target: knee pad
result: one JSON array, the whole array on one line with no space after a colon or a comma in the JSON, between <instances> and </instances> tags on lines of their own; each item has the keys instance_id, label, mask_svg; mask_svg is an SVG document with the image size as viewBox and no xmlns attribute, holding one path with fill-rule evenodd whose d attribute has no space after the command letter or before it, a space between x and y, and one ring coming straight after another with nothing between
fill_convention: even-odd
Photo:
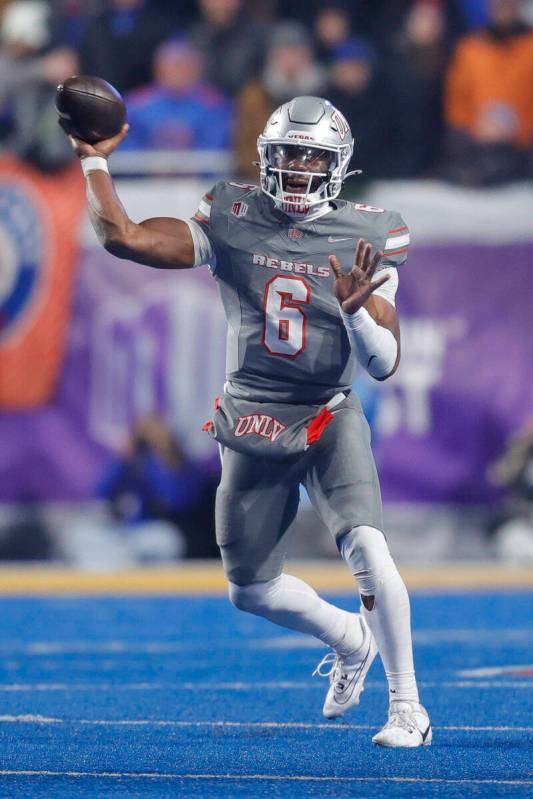
<instances>
[{"instance_id":1,"label":"knee pad","mask_svg":"<svg viewBox=\"0 0 533 799\"><path fill-rule=\"evenodd\" d=\"M377 529L367 526L359 526L354 528L343 537L339 543L340 553L358 581L361 595L375 595L379 587L386 579L397 571L391 556L383 533Z\"/></svg>"},{"instance_id":2,"label":"knee pad","mask_svg":"<svg viewBox=\"0 0 533 799\"><path fill-rule=\"evenodd\" d=\"M273 592L273 590L280 578L279 577L272 580L264 582L252 583L245 585L240 585L230 582L228 584L229 599L235 607L241 610L258 615L263 615L264 611L270 608Z\"/></svg>"}]
</instances>

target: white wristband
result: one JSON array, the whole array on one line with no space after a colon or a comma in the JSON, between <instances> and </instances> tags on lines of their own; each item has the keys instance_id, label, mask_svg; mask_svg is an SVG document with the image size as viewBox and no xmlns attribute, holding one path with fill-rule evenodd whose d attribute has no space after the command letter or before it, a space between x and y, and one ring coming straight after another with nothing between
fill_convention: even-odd
<instances>
[{"instance_id":1,"label":"white wristband","mask_svg":"<svg viewBox=\"0 0 533 799\"><path fill-rule=\"evenodd\" d=\"M341 315L350 340L351 346L361 364L368 372L372 376L377 379L383 379L389 375L394 368L398 352L398 346L395 338L389 330L377 324L365 308L361 307L356 313L350 315L341 311Z\"/></svg>"},{"instance_id":2,"label":"white wristband","mask_svg":"<svg viewBox=\"0 0 533 799\"><path fill-rule=\"evenodd\" d=\"M89 156L81 159L81 167L85 178L90 172L97 171L103 171L109 174L109 170L107 160L104 156Z\"/></svg>"}]
</instances>

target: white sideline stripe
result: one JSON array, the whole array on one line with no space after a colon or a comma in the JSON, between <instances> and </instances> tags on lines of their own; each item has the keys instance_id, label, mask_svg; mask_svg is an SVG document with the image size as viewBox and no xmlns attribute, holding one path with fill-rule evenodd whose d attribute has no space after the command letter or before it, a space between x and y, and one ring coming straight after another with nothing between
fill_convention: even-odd
<instances>
[{"instance_id":1,"label":"white sideline stripe","mask_svg":"<svg viewBox=\"0 0 533 799\"><path fill-rule=\"evenodd\" d=\"M475 630L464 628L460 629L427 630L421 629L414 632L413 639L417 644L446 643L462 642L462 644L469 643L493 643L500 644L503 642L522 641L524 640L531 641L533 634L533 628L519 628L503 630L486 629L484 630Z\"/></svg>"},{"instance_id":2,"label":"white sideline stripe","mask_svg":"<svg viewBox=\"0 0 533 799\"><path fill-rule=\"evenodd\" d=\"M88 641L81 640L72 642L56 641L39 641L22 645L0 645L0 656L22 654L34 656L61 654L99 654L171 653L186 651L197 651L202 648L201 643L186 643L182 641L149 641L143 642L118 640L102 641ZM414 630L413 639L416 644L423 645L442 642L472 644L480 643L500 645L504 642L531 640L533 636L533 628L476 630L463 628L443 630L425 629ZM305 649L320 650L324 648L323 644L310 636L298 635L281 635L267 638L251 639L243 643L243 648L252 650ZM204 648L210 650L227 647L227 641L211 641Z\"/></svg>"},{"instance_id":3,"label":"white sideline stripe","mask_svg":"<svg viewBox=\"0 0 533 799\"><path fill-rule=\"evenodd\" d=\"M113 772L73 771L29 770L0 770L0 776L41 776L78 778L87 777L113 779L121 779L125 778L138 779L197 780L230 780L271 781L284 782L288 781L307 782L319 782L376 783L384 782L401 783L425 783L475 785L506 785L515 786L533 785L533 780L475 779L471 778L457 779L439 778L374 776L337 776L303 775L259 774L189 774L142 772Z\"/></svg>"},{"instance_id":4,"label":"white sideline stripe","mask_svg":"<svg viewBox=\"0 0 533 799\"><path fill-rule=\"evenodd\" d=\"M9 722L18 723L31 723L48 724L63 723L62 719L37 715L25 714L20 716L6 715L0 716L0 722L3 723Z\"/></svg>"},{"instance_id":5,"label":"white sideline stripe","mask_svg":"<svg viewBox=\"0 0 533 799\"><path fill-rule=\"evenodd\" d=\"M156 690L173 688L171 684L149 683L114 684L110 683L37 683L33 684L29 683L0 684L0 692L33 692L78 691L99 691Z\"/></svg>"},{"instance_id":6,"label":"white sideline stripe","mask_svg":"<svg viewBox=\"0 0 533 799\"><path fill-rule=\"evenodd\" d=\"M0 716L0 723L53 724L100 726L130 726L191 728L244 728L277 729L317 729L338 732L358 730L362 731L377 730L380 726L365 724L351 724L341 723L271 722L207 721L198 721L135 719L102 720L98 719L67 719L25 714L20 716L6 715ZM480 726L466 725L445 725L432 727L435 731L490 732L513 732L528 733L533 732L533 726L514 726L498 725L492 726L486 725Z\"/></svg>"},{"instance_id":7,"label":"white sideline stripe","mask_svg":"<svg viewBox=\"0 0 533 799\"><path fill-rule=\"evenodd\" d=\"M515 674L519 675L526 671L531 671L533 675L533 664L526 664L524 665L489 667L463 670L456 673L462 677L485 677L498 676L504 674Z\"/></svg>"},{"instance_id":8,"label":"white sideline stripe","mask_svg":"<svg viewBox=\"0 0 533 799\"><path fill-rule=\"evenodd\" d=\"M459 629L437 630L415 630L412 635L414 643L419 646L424 645L431 645L437 643L458 643L475 645L479 644L499 646L504 643L531 641L533 637L533 628L518 628L509 630L479 630ZM284 635L251 642L250 648L264 650L281 650L306 649L318 650L324 647L319 642L310 636L296 635Z\"/></svg>"},{"instance_id":9,"label":"white sideline stripe","mask_svg":"<svg viewBox=\"0 0 533 799\"><path fill-rule=\"evenodd\" d=\"M168 683L47 683L22 683L0 684L0 692L26 692L93 691L141 691L145 690L188 691L198 691L198 684L189 682L179 683ZM222 682L204 683L203 686L213 691L223 690L230 691L286 690L323 689L323 685L317 681L271 681L269 682ZM436 688L441 689L514 689L533 690L533 679L521 681L498 680L424 681L419 681L418 686L425 689ZM370 682L365 684L365 689L376 689L383 690L385 682Z\"/></svg>"},{"instance_id":10,"label":"white sideline stripe","mask_svg":"<svg viewBox=\"0 0 533 799\"><path fill-rule=\"evenodd\" d=\"M34 656L61 654L140 654L150 654L173 653L185 651L198 651L198 645L179 642L148 642L144 643L119 641L99 642L87 642L81 641L68 643L60 642L37 642L19 647L0 647L0 656L22 654ZM213 644L208 648L213 649ZM226 644L221 644L222 648Z\"/></svg>"}]
</instances>

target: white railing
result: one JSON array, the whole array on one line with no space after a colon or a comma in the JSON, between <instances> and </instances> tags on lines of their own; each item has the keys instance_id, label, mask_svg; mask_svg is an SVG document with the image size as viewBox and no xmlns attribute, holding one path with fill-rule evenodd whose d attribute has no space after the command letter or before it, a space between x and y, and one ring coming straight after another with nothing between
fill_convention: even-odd
<instances>
[{"instance_id":1,"label":"white railing","mask_svg":"<svg viewBox=\"0 0 533 799\"><path fill-rule=\"evenodd\" d=\"M235 157L233 152L214 150L169 150L152 151L148 150L119 150L110 155L110 164L113 170L113 174L119 176L133 176L162 177L173 176L200 177L208 175L214 177L229 177L234 176L235 164ZM12 155L9 149L0 145L0 157Z\"/></svg>"},{"instance_id":2,"label":"white railing","mask_svg":"<svg viewBox=\"0 0 533 799\"><path fill-rule=\"evenodd\" d=\"M138 151L118 150L110 157L110 164L113 174L117 176L137 175L160 176L231 176L234 169L234 156L232 152L216 150L178 150Z\"/></svg>"}]
</instances>

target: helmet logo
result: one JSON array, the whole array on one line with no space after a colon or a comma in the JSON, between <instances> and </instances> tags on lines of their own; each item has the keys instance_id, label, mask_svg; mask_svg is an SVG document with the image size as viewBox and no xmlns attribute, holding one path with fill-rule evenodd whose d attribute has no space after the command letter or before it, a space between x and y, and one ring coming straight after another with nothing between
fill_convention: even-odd
<instances>
[{"instance_id":1,"label":"helmet logo","mask_svg":"<svg viewBox=\"0 0 533 799\"><path fill-rule=\"evenodd\" d=\"M348 124L346 120L342 114L336 109L331 116L332 123L334 124L341 139L344 140L346 136L350 129Z\"/></svg>"},{"instance_id":2,"label":"helmet logo","mask_svg":"<svg viewBox=\"0 0 533 799\"><path fill-rule=\"evenodd\" d=\"M238 201L233 203L231 210L232 214L237 217L241 217L245 216L248 210L248 205L242 201Z\"/></svg>"},{"instance_id":3,"label":"helmet logo","mask_svg":"<svg viewBox=\"0 0 533 799\"><path fill-rule=\"evenodd\" d=\"M298 139L304 141L315 141L315 137L309 134L303 133L300 131L296 131L288 131L287 138L293 139Z\"/></svg>"}]
</instances>

